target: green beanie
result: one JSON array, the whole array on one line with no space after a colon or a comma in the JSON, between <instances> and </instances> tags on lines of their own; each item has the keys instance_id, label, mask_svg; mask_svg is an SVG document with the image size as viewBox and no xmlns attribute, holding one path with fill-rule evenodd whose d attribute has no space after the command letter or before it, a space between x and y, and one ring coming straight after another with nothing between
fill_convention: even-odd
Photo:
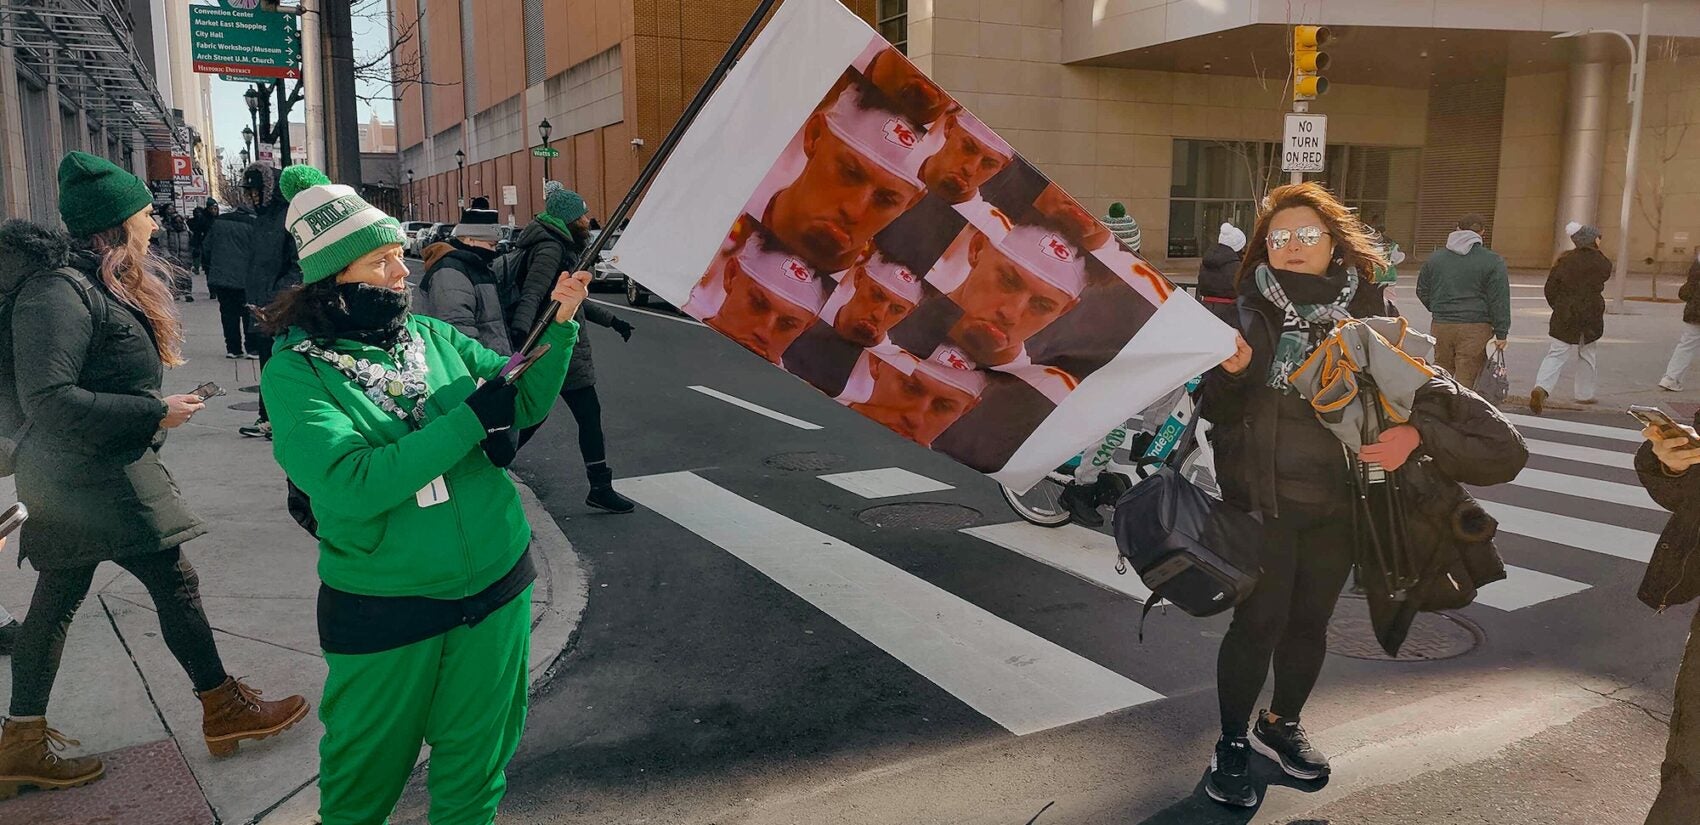
<instances>
[{"instance_id":1,"label":"green beanie","mask_svg":"<svg viewBox=\"0 0 1700 825\"><path fill-rule=\"evenodd\" d=\"M128 219L153 203L153 195L140 178L105 159L79 151L71 151L63 158L58 169L59 194L58 203L61 217L72 237L85 238L121 225Z\"/></svg>"},{"instance_id":2,"label":"green beanie","mask_svg":"<svg viewBox=\"0 0 1700 825\"><path fill-rule=\"evenodd\" d=\"M588 212L588 207L581 195L564 187L560 182L551 180L545 183L546 212L566 224L571 224Z\"/></svg>"},{"instance_id":3,"label":"green beanie","mask_svg":"<svg viewBox=\"0 0 1700 825\"><path fill-rule=\"evenodd\" d=\"M349 186L332 184L322 171L310 166L296 165L283 170L279 180L281 191L289 201L285 223L296 243L304 284L310 284L335 276L366 254L386 245L403 243L405 239L399 222L366 202Z\"/></svg>"},{"instance_id":4,"label":"green beanie","mask_svg":"<svg viewBox=\"0 0 1700 825\"><path fill-rule=\"evenodd\" d=\"M1125 206L1119 202L1114 202L1109 208L1108 216L1112 218L1122 218L1127 216L1127 212Z\"/></svg>"}]
</instances>

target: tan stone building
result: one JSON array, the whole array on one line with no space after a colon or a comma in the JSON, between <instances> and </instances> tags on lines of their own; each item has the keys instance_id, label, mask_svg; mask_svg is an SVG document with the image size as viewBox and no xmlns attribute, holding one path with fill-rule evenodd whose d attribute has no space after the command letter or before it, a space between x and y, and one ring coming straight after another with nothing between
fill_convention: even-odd
<instances>
[{"instance_id":1,"label":"tan stone building","mask_svg":"<svg viewBox=\"0 0 1700 825\"><path fill-rule=\"evenodd\" d=\"M910 57L1057 181L1099 213L1119 199L1141 223L1146 254L1184 272L1226 218L1247 227L1256 198L1281 176L1276 152L1290 101L1290 24L1323 24L1333 28L1331 88L1311 109L1328 115L1328 172L1318 176L1419 259L1438 246L1459 216L1470 211L1489 216L1491 244L1517 266L1546 268L1563 241L1559 227L1575 218L1604 230L1603 248L1615 254L1628 132L1629 51L1619 37L1601 34L1555 41L1553 34L1591 28L1639 33L1640 0L1398 0L1004 0L880 0L881 16L901 16ZM1700 1L1658 0L1652 3L1638 189L1632 215L1632 261L1638 271L1655 258L1669 272L1686 269L1700 240Z\"/></svg>"},{"instance_id":2,"label":"tan stone building","mask_svg":"<svg viewBox=\"0 0 1700 825\"><path fill-rule=\"evenodd\" d=\"M395 32L402 40L396 51L398 77L424 81L398 83L397 132L401 152L402 196L412 220L454 221L458 216L457 202L481 195L522 226L541 208L545 163L531 153L542 142L538 127L545 118L552 125L548 145L561 153L549 163L549 174L585 195L596 216L610 212L758 3L754 0L391 0ZM848 0L845 4L872 22L873 0ZM515 186L517 206L501 205L504 186ZM464 169L455 153L464 152Z\"/></svg>"}]
</instances>

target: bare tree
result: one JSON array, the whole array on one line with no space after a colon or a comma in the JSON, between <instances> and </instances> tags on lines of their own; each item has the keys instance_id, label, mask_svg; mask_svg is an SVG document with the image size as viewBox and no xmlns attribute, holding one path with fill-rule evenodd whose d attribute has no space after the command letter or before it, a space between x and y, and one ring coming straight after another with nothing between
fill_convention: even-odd
<instances>
[{"instance_id":1,"label":"bare tree","mask_svg":"<svg viewBox=\"0 0 1700 825\"><path fill-rule=\"evenodd\" d=\"M1691 115L1684 90L1679 88L1662 93L1664 112L1660 125L1647 130L1649 134L1643 138L1643 148L1651 150L1649 160L1638 172L1636 203L1641 215L1653 227L1655 243L1652 256L1645 261L1652 266L1651 297L1658 301L1659 278L1664 266L1664 229L1668 164L1680 154L1689 130ZM1682 56L1677 37L1668 37L1653 51L1657 62L1668 64L1673 69Z\"/></svg>"},{"instance_id":2,"label":"bare tree","mask_svg":"<svg viewBox=\"0 0 1700 825\"><path fill-rule=\"evenodd\" d=\"M391 0L356 0L351 15L362 27L379 26L391 33L386 48L374 51L356 52L354 70L357 88L373 86L383 90L375 95L357 90L357 98L368 104L378 101L398 102L405 95L408 88L414 86L459 87L459 82L442 83L427 79L422 58L422 48L424 16L416 15L405 25L396 25L401 16L391 14Z\"/></svg>"}]
</instances>

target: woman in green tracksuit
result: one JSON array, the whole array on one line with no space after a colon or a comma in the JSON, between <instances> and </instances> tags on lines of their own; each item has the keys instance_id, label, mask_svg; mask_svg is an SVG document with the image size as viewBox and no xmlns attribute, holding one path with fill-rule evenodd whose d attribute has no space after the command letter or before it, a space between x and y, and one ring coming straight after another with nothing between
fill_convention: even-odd
<instances>
[{"instance_id":1,"label":"woman in green tracksuit","mask_svg":"<svg viewBox=\"0 0 1700 825\"><path fill-rule=\"evenodd\" d=\"M277 343L261 379L273 425L275 456L291 480L309 496L320 542L318 623L329 671L319 712L326 731L320 747L321 818L325 825L379 825L390 815L424 743L431 744L430 819L435 825L488 825L506 788L504 770L518 743L526 715L531 581L536 577L528 552L531 533L514 486L500 464L512 457L512 432L542 421L561 388L578 330L570 319L587 293L588 274L562 275L551 295L562 304L541 340L552 348L513 385L497 378L506 360L443 322L410 314L400 224L308 166L283 172L289 228L297 244L304 284L281 295L264 314Z\"/></svg>"}]
</instances>

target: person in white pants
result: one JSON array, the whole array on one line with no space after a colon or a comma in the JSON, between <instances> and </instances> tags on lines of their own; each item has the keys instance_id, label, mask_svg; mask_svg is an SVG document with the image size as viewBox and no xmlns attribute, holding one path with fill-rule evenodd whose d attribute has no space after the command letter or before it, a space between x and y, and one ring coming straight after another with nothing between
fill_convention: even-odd
<instances>
[{"instance_id":1,"label":"person in white pants","mask_svg":"<svg viewBox=\"0 0 1700 825\"><path fill-rule=\"evenodd\" d=\"M1693 361L1696 351L1700 351L1700 253L1687 274L1687 279L1678 296L1685 304L1683 319L1685 325L1683 333L1672 354L1665 373L1659 384L1662 389L1673 392L1682 392L1684 375Z\"/></svg>"},{"instance_id":2,"label":"person in white pants","mask_svg":"<svg viewBox=\"0 0 1700 825\"><path fill-rule=\"evenodd\" d=\"M1581 360L1575 378L1575 401L1582 404L1595 404L1597 385L1597 343L1604 331L1604 290L1612 275L1612 264L1598 248L1599 229L1572 222L1567 228L1576 247L1561 255L1552 267L1544 288L1546 299L1553 310L1548 333L1553 340L1539 370L1530 398L1530 409L1537 415L1542 414L1546 400L1556 390L1562 371L1573 358Z\"/></svg>"}]
</instances>

